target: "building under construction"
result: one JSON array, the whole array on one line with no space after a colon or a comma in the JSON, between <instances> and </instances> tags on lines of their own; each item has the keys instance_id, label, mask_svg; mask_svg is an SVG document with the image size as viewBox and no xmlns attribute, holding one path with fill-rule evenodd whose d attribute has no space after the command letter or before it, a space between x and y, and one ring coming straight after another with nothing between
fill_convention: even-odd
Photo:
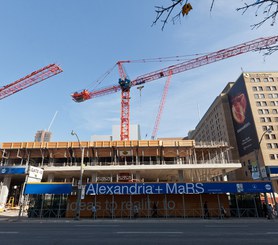
<instances>
[{"instance_id":1,"label":"building under construction","mask_svg":"<svg viewBox=\"0 0 278 245\"><path fill-rule=\"evenodd\" d=\"M131 215L132 206L135 202L140 208L140 216L150 217L153 204L157 204L160 215L169 216L171 211L171 216L204 216L202 206L205 201L209 202L211 213L217 216L220 211L220 205L229 208L229 201L226 192L234 192L233 187L221 189L220 183L224 183L226 174L241 167L241 163L229 158L230 147L224 143L207 143L197 144L192 140L141 140L139 141L108 141L86 142L24 142L2 143L0 156L1 164L1 171L0 180L2 184L1 191L1 202L2 206L9 200L14 186L21 190L19 194L29 194L29 207L35 210L31 216L38 216L38 210L44 210L57 205L57 196L59 194L59 203L65 205L63 215L70 217L74 215L76 196L76 189L81 175L84 188L82 202L81 217L87 217L91 215L90 205L95 204L98 208L98 217L127 217ZM30 166L39 168L43 170L40 181L45 184L33 183L37 175L32 175L31 182L27 179ZM238 193L243 191L244 184L230 183L230 185L234 185ZM165 202L173 206L171 210L165 206ZM266 189L258 189L250 192L262 192ZM66 191L60 188L65 186L71 187ZM56 195L40 195L38 205L38 194L56 194ZM22 172L18 172L20 168L26 169ZM35 189L39 186L43 186L43 189ZM14 200L21 200L18 195ZM111 215L111 206L114 210ZM47 189L50 185L52 189Z\"/></svg>"}]
</instances>

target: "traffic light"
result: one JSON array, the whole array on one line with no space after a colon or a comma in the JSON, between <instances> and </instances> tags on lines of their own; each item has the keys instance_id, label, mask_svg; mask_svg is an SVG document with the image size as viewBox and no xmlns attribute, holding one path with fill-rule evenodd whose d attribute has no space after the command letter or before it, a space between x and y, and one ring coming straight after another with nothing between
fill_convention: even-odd
<instances>
[{"instance_id":1,"label":"traffic light","mask_svg":"<svg viewBox=\"0 0 278 245\"><path fill-rule=\"evenodd\" d=\"M187 16L190 10L191 11L193 9L190 3L187 3L183 5L185 6L182 7L182 13L184 17L185 13Z\"/></svg>"}]
</instances>

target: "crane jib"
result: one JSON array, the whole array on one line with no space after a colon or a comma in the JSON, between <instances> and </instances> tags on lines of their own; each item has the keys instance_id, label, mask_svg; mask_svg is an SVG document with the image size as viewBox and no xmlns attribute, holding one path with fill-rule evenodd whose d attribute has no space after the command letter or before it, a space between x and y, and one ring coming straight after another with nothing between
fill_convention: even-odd
<instances>
[{"instance_id":1,"label":"crane jib","mask_svg":"<svg viewBox=\"0 0 278 245\"><path fill-rule=\"evenodd\" d=\"M132 81L132 85L135 86L148 82L159 79L165 76L169 76L169 72L170 70L175 74L179 73L196 68L202 66L238 55L252 51L259 51L263 48L269 47L271 45L275 44L278 40L278 35L270 38L263 38L259 39L239 45L226 49L221 50L207 55L203 56L184 62L153 72L143 75L139 77Z\"/></svg>"}]
</instances>

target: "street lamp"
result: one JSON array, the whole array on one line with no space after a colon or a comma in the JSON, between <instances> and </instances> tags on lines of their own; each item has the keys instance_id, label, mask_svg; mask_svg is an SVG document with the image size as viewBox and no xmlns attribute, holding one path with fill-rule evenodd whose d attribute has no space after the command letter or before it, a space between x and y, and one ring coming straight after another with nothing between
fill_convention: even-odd
<instances>
[{"instance_id":1,"label":"street lamp","mask_svg":"<svg viewBox=\"0 0 278 245\"><path fill-rule=\"evenodd\" d=\"M262 135L259 141L258 148L256 149L255 150L256 163L259 174L260 179L263 180L264 178L264 176L262 174L259 161L258 156L261 143L263 138L266 133L270 134L271 132L272 134L272 131L269 127Z\"/></svg>"},{"instance_id":2,"label":"street lamp","mask_svg":"<svg viewBox=\"0 0 278 245\"><path fill-rule=\"evenodd\" d=\"M78 183L78 187L77 200L76 211L76 215L75 219L78 220L80 219L80 213L81 201L82 187L83 171L84 154L84 147L82 147L78 136L72 129L71 135L75 135L78 141L80 149L81 149L81 153L82 153L81 157L80 174L79 180Z\"/></svg>"}]
</instances>

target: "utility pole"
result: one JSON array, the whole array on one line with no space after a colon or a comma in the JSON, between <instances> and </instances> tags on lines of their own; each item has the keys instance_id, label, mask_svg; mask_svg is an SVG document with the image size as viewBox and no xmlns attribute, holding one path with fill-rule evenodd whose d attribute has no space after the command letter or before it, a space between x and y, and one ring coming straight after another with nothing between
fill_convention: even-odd
<instances>
[{"instance_id":1,"label":"utility pole","mask_svg":"<svg viewBox=\"0 0 278 245\"><path fill-rule=\"evenodd\" d=\"M76 210L76 214L75 219L78 220L80 219L80 210L81 204L82 186L83 172L84 154L84 147L82 147L78 136L72 129L71 135L75 135L78 141L80 149L81 149L81 160L80 171L80 175L78 183L77 201Z\"/></svg>"}]
</instances>

